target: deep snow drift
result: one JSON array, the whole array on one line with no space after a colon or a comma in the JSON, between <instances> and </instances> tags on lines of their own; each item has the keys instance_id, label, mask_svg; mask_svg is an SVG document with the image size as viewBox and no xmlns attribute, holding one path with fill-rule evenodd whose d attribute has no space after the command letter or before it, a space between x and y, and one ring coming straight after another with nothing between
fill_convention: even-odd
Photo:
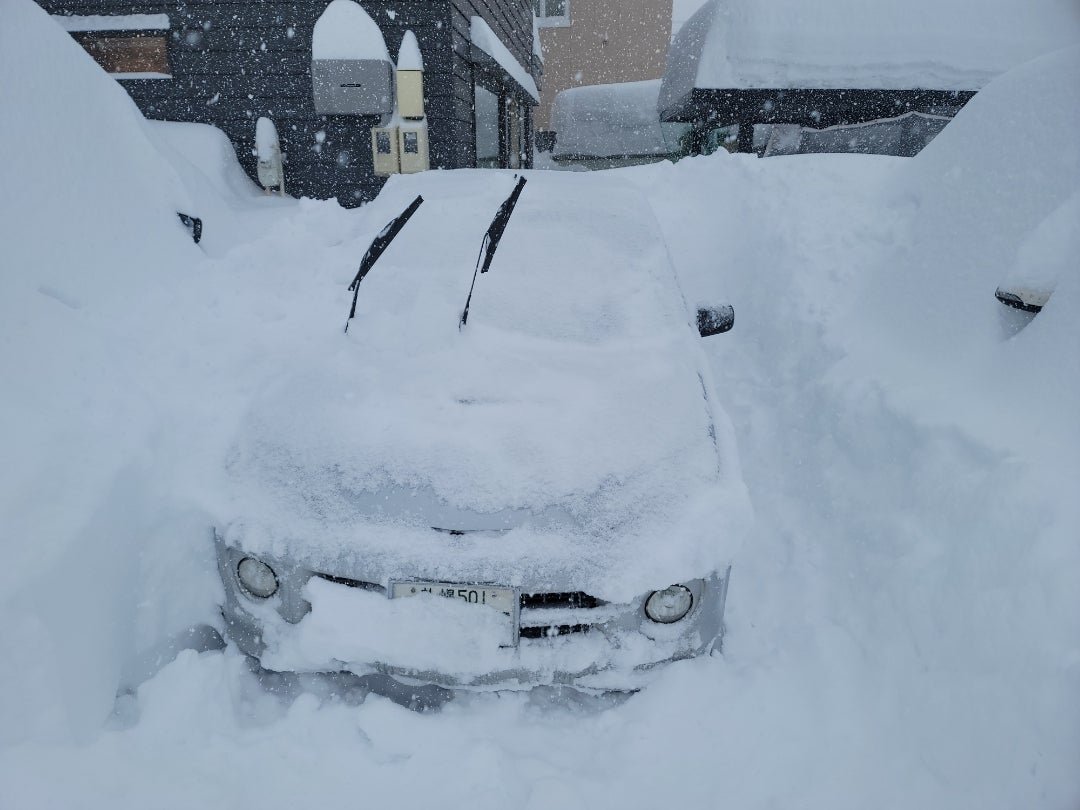
<instances>
[{"instance_id":1,"label":"deep snow drift","mask_svg":"<svg viewBox=\"0 0 1080 810\"><path fill-rule=\"evenodd\" d=\"M722 155L619 172L646 191L691 304L733 302L736 330L706 343L723 407L731 414L758 523L734 565L724 655L669 666L645 692L606 712L547 705L546 696L479 696L424 716L372 696L362 703L313 691L289 701L265 692L233 650L182 653L149 679L161 644L193 623L214 622L217 591L206 528L220 509L228 448L257 393L341 336L350 280L370 239L400 207L381 200L353 212L328 203L261 200L240 193L219 203L240 211L265 201L240 236L203 253L174 215L200 202L186 164L158 150L125 96L30 2L9 3L0 36L0 75L27 80L1 83L0 144L23 159L5 161L0 364L5 461L0 506L0 645L0 804L15 806L290 806L372 801L500 807L696 805L710 807L1076 807L1080 797L1080 619L1077 480L1080 355L1073 231L1057 222L1078 192L1076 98L1055 106L1079 68L1075 50L1033 63L987 87L920 157L810 156L760 160ZM993 290L1008 273L1054 265L1058 288L1043 313L1014 336L998 327ZM84 149L70 147L72 111Z\"/></svg>"}]
</instances>

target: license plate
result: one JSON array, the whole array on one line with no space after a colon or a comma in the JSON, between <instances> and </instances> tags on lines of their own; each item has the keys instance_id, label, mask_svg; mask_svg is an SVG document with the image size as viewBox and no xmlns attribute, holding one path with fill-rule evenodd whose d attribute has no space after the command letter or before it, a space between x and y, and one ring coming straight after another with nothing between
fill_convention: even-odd
<instances>
[{"instance_id":1,"label":"license plate","mask_svg":"<svg viewBox=\"0 0 1080 810\"><path fill-rule=\"evenodd\" d=\"M389 591L390 598L398 598L411 597L426 593L436 597L455 600L482 608L493 609L507 617L507 636L500 646L514 646L517 642L519 595L515 589L489 586L427 581L391 581Z\"/></svg>"}]
</instances>

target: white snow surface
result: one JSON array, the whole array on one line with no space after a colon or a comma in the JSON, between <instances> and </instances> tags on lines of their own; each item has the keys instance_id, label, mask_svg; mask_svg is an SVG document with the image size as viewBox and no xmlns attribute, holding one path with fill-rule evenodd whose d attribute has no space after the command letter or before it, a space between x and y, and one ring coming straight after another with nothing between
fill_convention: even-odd
<instances>
[{"instance_id":1,"label":"white snow surface","mask_svg":"<svg viewBox=\"0 0 1080 810\"><path fill-rule=\"evenodd\" d=\"M380 29L361 4L352 0L331 0L316 22L312 37L312 59L375 60L392 61Z\"/></svg>"},{"instance_id":2,"label":"white snow surface","mask_svg":"<svg viewBox=\"0 0 1080 810\"><path fill-rule=\"evenodd\" d=\"M695 88L713 89L776 88L829 88L977 90L993 77L1032 58L1080 40L1080 8L1070 0L987 0L976 4L963 0L826 0L812 4L797 0L710 0L679 30L669 52L662 100L666 106Z\"/></svg>"},{"instance_id":3,"label":"white snow surface","mask_svg":"<svg viewBox=\"0 0 1080 810\"><path fill-rule=\"evenodd\" d=\"M571 155L600 157L617 156L662 155L674 152L678 146L677 132L681 131L679 125L661 125L657 111L657 99L662 81L656 80L575 87L556 93L552 111L552 127L557 133L555 156ZM671 143L665 136L665 126L672 132Z\"/></svg>"},{"instance_id":4,"label":"white snow surface","mask_svg":"<svg viewBox=\"0 0 1080 810\"><path fill-rule=\"evenodd\" d=\"M290 207L290 202L277 197L268 198L238 164L233 146L221 130L207 124L146 120L144 124L147 134L163 157L176 168L189 202L182 210L203 219L203 231L199 247L211 256L221 256L240 244L256 239L265 231L266 208Z\"/></svg>"},{"instance_id":5,"label":"white snow surface","mask_svg":"<svg viewBox=\"0 0 1080 810\"><path fill-rule=\"evenodd\" d=\"M423 71L424 67L423 60L416 36L411 30L405 32L398 54L397 70L410 70Z\"/></svg>"},{"instance_id":6,"label":"white snow surface","mask_svg":"<svg viewBox=\"0 0 1080 810\"><path fill-rule=\"evenodd\" d=\"M470 22L470 37L472 44L493 58L511 77L518 84L538 103L539 99L539 91L532 76L511 53L506 46L490 27L484 19L478 16L472 16Z\"/></svg>"},{"instance_id":7,"label":"white snow surface","mask_svg":"<svg viewBox=\"0 0 1080 810\"><path fill-rule=\"evenodd\" d=\"M167 31L170 27L170 20L168 14L130 14L128 15L52 15L52 19L58 22L65 31L72 32L112 31L147 30L160 30Z\"/></svg>"},{"instance_id":8,"label":"white snow surface","mask_svg":"<svg viewBox=\"0 0 1080 810\"><path fill-rule=\"evenodd\" d=\"M1080 182L1077 160L1076 50L1051 55L990 83L921 155L913 159L818 154L765 160L723 154L618 171L649 200L690 303L725 300L737 306L736 329L704 343L723 408L731 415L757 521L732 570L724 654L665 667L641 694L603 712L554 701L552 694L473 695L432 714L413 713L382 698L268 693L234 650L176 653L168 640L192 625L217 623L220 592L207 530L226 499L228 449L268 386L340 340L350 281L363 250L410 190L403 184L364 209L225 193L216 202L247 224L211 252L194 245L175 215L232 186L220 162L192 168L192 157L218 154L198 130L168 130L169 153L120 89L31 0L8 1L0 44L0 88L0 144L19 159L0 162L4 199L0 221L0 437L6 462L0 475L0 611L0 804L15 807L289 807L371 802L523 808L696 806L842 808L1074 808L1080 805L1080 616L1079 567L1080 277L1059 252ZM1056 263L1061 270L1051 302L1026 328L1010 337L999 328L994 289L1012 268ZM475 307L495 301L499 256ZM499 174L447 173L447 186L473 183Z\"/></svg>"},{"instance_id":9,"label":"white snow surface","mask_svg":"<svg viewBox=\"0 0 1080 810\"><path fill-rule=\"evenodd\" d=\"M696 13L697 13L707 0L673 0L672 9L672 40L676 36L678 32L687 21Z\"/></svg>"},{"instance_id":10,"label":"white snow surface","mask_svg":"<svg viewBox=\"0 0 1080 810\"><path fill-rule=\"evenodd\" d=\"M1075 257L1080 255L1080 210L1080 193L1075 193L1051 213L1046 216L1017 249L1016 261L1012 268L1004 274L1002 286L1013 288L1020 287L1052 293L1060 280L1071 272L1070 267L1075 264Z\"/></svg>"}]
</instances>

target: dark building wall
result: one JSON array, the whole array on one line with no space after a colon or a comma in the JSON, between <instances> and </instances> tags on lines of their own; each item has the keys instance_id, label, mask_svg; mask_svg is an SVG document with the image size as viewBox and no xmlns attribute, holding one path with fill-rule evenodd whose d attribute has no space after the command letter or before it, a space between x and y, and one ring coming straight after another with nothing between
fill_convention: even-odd
<instances>
[{"instance_id":1,"label":"dark building wall","mask_svg":"<svg viewBox=\"0 0 1080 810\"><path fill-rule=\"evenodd\" d=\"M288 3L265 0L198 0L163 2L148 0L37 0L51 14L168 14L170 21L168 52L173 79L121 80L147 118L211 123L227 133L244 168L255 178L254 133L256 120L263 115L275 121L285 161L286 186L290 194L324 198L335 196L345 205L354 205L376 195L384 180L373 175L369 129L379 123L378 117L317 115L313 105L310 66L313 27L330 0ZM380 27L394 59L405 31L412 30L417 36L425 64L425 103L429 124L431 167L455 168L474 165L471 66L458 47L463 13L465 39L468 43L468 14L482 15L526 67L531 64L531 7L526 0L364 0L362 5Z\"/></svg>"},{"instance_id":2,"label":"dark building wall","mask_svg":"<svg viewBox=\"0 0 1080 810\"><path fill-rule=\"evenodd\" d=\"M532 112L535 102L488 57L472 46L470 33L471 17L480 16L500 37L518 63L538 77L539 71L533 56L532 27L532 3L512 0L449 0L449 20L452 33L450 54L451 68L449 73L451 116L448 123L456 132L455 140L462 151L458 156L459 166L475 166L475 119L473 113L473 85L479 84L503 96L514 96L528 111L526 133L529 141L527 155L531 165Z\"/></svg>"}]
</instances>

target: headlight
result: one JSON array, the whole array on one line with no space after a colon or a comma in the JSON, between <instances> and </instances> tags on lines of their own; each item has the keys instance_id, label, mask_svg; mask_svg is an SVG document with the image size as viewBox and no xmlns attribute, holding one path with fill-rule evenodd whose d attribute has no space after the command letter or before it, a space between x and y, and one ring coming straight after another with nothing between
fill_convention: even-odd
<instances>
[{"instance_id":1,"label":"headlight","mask_svg":"<svg viewBox=\"0 0 1080 810\"><path fill-rule=\"evenodd\" d=\"M647 616L653 621L666 624L677 622L687 615L693 605L693 595L689 589L681 585L673 585L663 590L654 592L647 599L644 608Z\"/></svg>"},{"instance_id":2,"label":"headlight","mask_svg":"<svg viewBox=\"0 0 1080 810\"><path fill-rule=\"evenodd\" d=\"M244 557L237 566L237 576L240 583L247 592L258 598L269 598L278 590L278 582L275 572L266 564L252 557Z\"/></svg>"}]
</instances>

